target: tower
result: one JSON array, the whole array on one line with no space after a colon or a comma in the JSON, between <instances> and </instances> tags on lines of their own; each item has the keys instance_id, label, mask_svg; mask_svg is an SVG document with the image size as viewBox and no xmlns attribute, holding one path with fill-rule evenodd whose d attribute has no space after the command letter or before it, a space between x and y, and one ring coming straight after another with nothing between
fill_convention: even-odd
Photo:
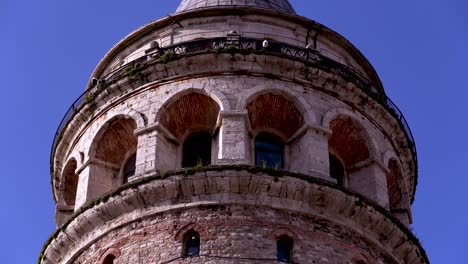
<instances>
[{"instance_id":1,"label":"tower","mask_svg":"<svg viewBox=\"0 0 468 264\"><path fill-rule=\"evenodd\" d=\"M110 50L96 68L83 95L74 103L60 124L53 146L51 161L52 179L58 229L46 243L38 263L353 263L429 263L422 246L408 229L417 176L417 157L413 138L403 115L386 95L378 76L364 56L342 36L318 23L297 15L288 0L183 0L175 13L151 23L130 34Z\"/></svg>"}]
</instances>

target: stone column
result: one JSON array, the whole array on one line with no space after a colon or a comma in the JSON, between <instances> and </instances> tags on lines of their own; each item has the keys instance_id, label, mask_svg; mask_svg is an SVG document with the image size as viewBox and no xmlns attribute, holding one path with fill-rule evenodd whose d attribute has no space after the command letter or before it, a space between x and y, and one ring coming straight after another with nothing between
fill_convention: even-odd
<instances>
[{"instance_id":1,"label":"stone column","mask_svg":"<svg viewBox=\"0 0 468 264\"><path fill-rule=\"evenodd\" d=\"M387 175L388 171L384 166L374 159L370 159L359 163L355 165L351 168L347 168L348 174L348 185L350 189L360 193L366 196L370 199L376 202L380 205L388 209L389 209L389 205L387 185Z\"/></svg>"},{"instance_id":2,"label":"stone column","mask_svg":"<svg viewBox=\"0 0 468 264\"><path fill-rule=\"evenodd\" d=\"M247 111L224 111L220 113L220 118L219 122L221 125L217 138L218 142L217 157L215 164L250 164L250 153L249 149L250 143L250 138L248 134L247 123Z\"/></svg>"},{"instance_id":3,"label":"stone column","mask_svg":"<svg viewBox=\"0 0 468 264\"><path fill-rule=\"evenodd\" d=\"M157 132L155 130L151 130L144 129L146 130L138 130L134 132L137 137L137 148L136 152L135 175L134 179L140 176L148 173L152 171L156 171L156 165L155 161L156 153L156 143L157 139L156 136Z\"/></svg>"},{"instance_id":4,"label":"stone column","mask_svg":"<svg viewBox=\"0 0 468 264\"><path fill-rule=\"evenodd\" d=\"M78 171L79 179L78 183L76 203L75 204L75 208L78 208L84 204L96 198L113 189L118 186L119 182L118 174L120 167L114 164L98 160L99 159L89 159Z\"/></svg>"},{"instance_id":5,"label":"stone column","mask_svg":"<svg viewBox=\"0 0 468 264\"><path fill-rule=\"evenodd\" d=\"M152 125L142 129L135 131L135 134L138 138L136 161L135 179L143 175L177 169L177 154L178 144L177 139L160 124L157 122Z\"/></svg>"},{"instance_id":6,"label":"stone column","mask_svg":"<svg viewBox=\"0 0 468 264\"><path fill-rule=\"evenodd\" d=\"M300 129L288 140L289 150L288 164L287 169L293 171L318 177L334 182L337 181L329 176L329 162L328 139L330 132L321 128L318 128L309 126L305 126Z\"/></svg>"}]
</instances>

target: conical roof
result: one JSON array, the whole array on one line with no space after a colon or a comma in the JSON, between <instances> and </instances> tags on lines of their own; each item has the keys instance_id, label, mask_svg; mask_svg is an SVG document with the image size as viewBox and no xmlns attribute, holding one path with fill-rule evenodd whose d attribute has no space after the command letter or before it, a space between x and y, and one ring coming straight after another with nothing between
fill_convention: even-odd
<instances>
[{"instance_id":1,"label":"conical roof","mask_svg":"<svg viewBox=\"0 0 468 264\"><path fill-rule=\"evenodd\" d=\"M182 0L177 9L176 12L180 12L202 8L210 8L218 6L241 6L258 8L263 9L269 9L277 11L291 14L295 14L295 12L288 0Z\"/></svg>"}]
</instances>

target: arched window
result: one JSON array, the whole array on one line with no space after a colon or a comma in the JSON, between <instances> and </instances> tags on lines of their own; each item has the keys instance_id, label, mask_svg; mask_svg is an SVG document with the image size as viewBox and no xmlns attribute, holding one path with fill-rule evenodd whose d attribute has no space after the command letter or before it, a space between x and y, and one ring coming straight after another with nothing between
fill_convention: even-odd
<instances>
[{"instance_id":1,"label":"arched window","mask_svg":"<svg viewBox=\"0 0 468 264\"><path fill-rule=\"evenodd\" d=\"M344 184L345 169L344 166L340 160L334 155L330 153L329 154L330 173L330 177L337 180L337 184L340 186L343 186Z\"/></svg>"},{"instance_id":2,"label":"arched window","mask_svg":"<svg viewBox=\"0 0 468 264\"><path fill-rule=\"evenodd\" d=\"M281 262L291 263L292 256L293 242L292 238L286 235L283 235L278 238L277 243L277 260Z\"/></svg>"},{"instance_id":3,"label":"arched window","mask_svg":"<svg viewBox=\"0 0 468 264\"><path fill-rule=\"evenodd\" d=\"M129 178L135 175L136 159L136 153L135 153L128 159L124 167L123 172L123 182L126 183L127 183Z\"/></svg>"},{"instance_id":4,"label":"arched window","mask_svg":"<svg viewBox=\"0 0 468 264\"><path fill-rule=\"evenodd\" d=\"M369 263L368 259L363 255L362 254L358 254L354 256L351 261L352 264L365 264Z\"/></svg>"},{"instance_id":5,"label":"arched window","mask_svg":"<svg viewBox=\"0 0 468 264\"><path fill-rule=\"evenodd\" d=\"M138 140L134 133L137 127L137 123L133 119L126 116L117 116L104 124L96 135L91 145L89 155L90 159L98 161L90 163L90 172L91 176L89 179L88 186L93 186L87 193L87 200L96 198L107 192L111 191L120 185L125 181L122 174L127 164L128 154L136 152Z\"/></svg>"},{"instance_id":6,"label":"arched window","mask_svg":"<svg viewBox=\"0 0 468 264\"><path fill-rule=\"evenodd\" d=\"M197 256L200 254L200 235L195 230L191 229L185 234L184 239L184 256L188 257Z\"/></svg>"},{"instance_id":7,"label":"arched window","mask_svg":"<svg viewBox=\"0 0 468 264\"><path fill-rule=\"evenodd\" d=\"M393 159L392 158L389 162L388 168L387 183L387 188L389 200L389 203L390 209L401 209L402 207L402 201L403 197L399 184L399 182L402 177L397 161Z\"/></svg>"},{"instance_id":8,"label":"arched window","mask_svg":"<svg viewBox=\"0 0 468 264\"><path fill-rule=\"evenodd\" d=\"M350 117L340 115L330 122L330 128L332 132L328 140L329 153L330 177L337 180L337 185L343 186L345 183L347 188L369 196L373 195L370 190L377 189L377 187L371 186L374 182L363 181L361 175L365 173L366 166L351 170L349 169L371 158L371 153L368 144L370 140L366 130L358 121Z\"/></svg>"},{"instance_id":9,"label":"arched window","mask_svg":"<svg viewBox=\"0 0 468 264\"><path fill-rule=\"evenodd\" d=\"M107 255L103 262L103 264L114 264L114 261L116 258L114 255L110 254L108 255Z\"/></svg>"},{"instance_id":10,"label":"arched window","mask_svg":"<svg viewBox=\"0 0 468 264\"><path fill-rule=\"evenodd\" d=\"M282 139L274 134L263 132L256 136L255 141L255 162L256 166L268 167L273 168L283 168L284 164L284 144Z\"/></svg>"},{"instance_id":11,"label":"arched window","mask_svg":"<svg viewBox=\"0 0 468 264\"><path fill-rule=\"evenodd\" d=\"M63 191L63 198L67 206L74 206L75 204L76 197L78 184L78 176L75 171L76 171L77 167L77 163L75 159L73 159L69 161L64 170L63 177L64 182Z\"/></svg>"},{"instance_id":12,"label":"arched window","mask_svg":"<svg viewBox=\"0 0 468 264\"><path fill-rule=\"evenodd\" d=\"M203 131L201 132L195 132L189 135L184 142L183 145L182 155L183 155L182 163L182 167L186 167L205 166L211 164L211 152L212 136L207 132Z\"/></svg>"}]
</instances>

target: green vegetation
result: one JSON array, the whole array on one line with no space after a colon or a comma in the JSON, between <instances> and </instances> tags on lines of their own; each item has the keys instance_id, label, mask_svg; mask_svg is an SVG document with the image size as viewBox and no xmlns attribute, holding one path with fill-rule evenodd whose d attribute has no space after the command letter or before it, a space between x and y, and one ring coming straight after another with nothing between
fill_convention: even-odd
<instances>
[{"instance_id":1,"label":"green vegetation","mask_svg":"<svg viewBox=\"0 0 468 264\"><path fill-rule=\"evenodd\" d=\"M90 94L85 95L84 99L86 104L93 104L95 101L96 95L94 93L90 93Z\"/></svg>"},{"instance_id":2,"label":"green vegetation","mask_svg":"<svg viewBox=\"0 0 468 264\"><path fill-rule=\"evenodd\" d=\"M177 55L171 50L169 50L165 52L160 58L160 62L164 64L165 64L169 62L174 61L177 57Z\"/></svg>"}]
</instances>

